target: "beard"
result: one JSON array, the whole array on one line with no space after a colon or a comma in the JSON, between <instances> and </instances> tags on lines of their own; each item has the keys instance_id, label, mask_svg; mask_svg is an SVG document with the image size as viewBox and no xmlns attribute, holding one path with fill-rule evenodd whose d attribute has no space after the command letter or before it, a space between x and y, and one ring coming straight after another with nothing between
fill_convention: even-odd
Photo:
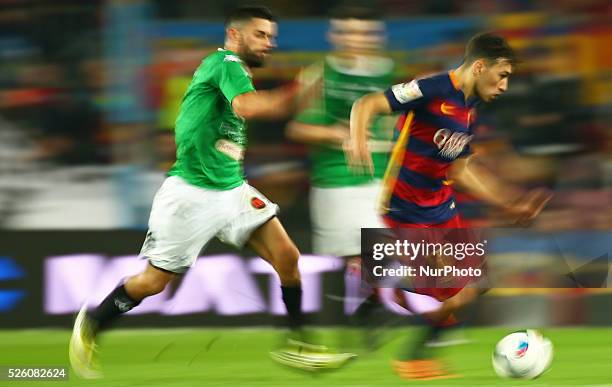
<instances>
[{"instance_id":1,"label":"beard","mask_svg":"<svg viewBox=\"0 0 612 387\"><path fill-rule=\"evenodd\" d=\"M263 57L259 56L252 51L248 48L248 47L244 46L243 50L241 50L240 57L249 67L254 68L258 68L263 66L264 65L264 61Z\"/></svg>"}]
</instances>

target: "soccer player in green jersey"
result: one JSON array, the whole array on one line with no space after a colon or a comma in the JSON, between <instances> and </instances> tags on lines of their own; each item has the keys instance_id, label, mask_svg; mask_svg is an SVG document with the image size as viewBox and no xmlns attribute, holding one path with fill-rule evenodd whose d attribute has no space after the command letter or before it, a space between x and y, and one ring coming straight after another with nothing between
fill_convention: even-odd
<instances>
[{"instance_id":1,"label":"soccer player in green jersey","mask_svg":"<svg viewBox=\"0 0 612 387\"><path fill-rule=\"evenodd\" d=\"M246 244L271 264L280 278L283 300L286 306L290 328L299 333L302 322L301 300L302 296L301 282L297 264L300 253L276 217L278 207L245 181L242 162L246 141L245 121L252 118L273 119L288 116L298 111L302 97L317 86L300 84L266 91L256 91L251 80L251 68L261 67L275 45L277 27L272 14L264 7L241 7L231 13L225 23L225 46L204 59L196 71L183 99L176 123L177 160L155 197L149 221L149 229L141 251L141 257L148 259L148 266L140 273L128 278L109 294L97 308L88 311L84 305L77 317L69 347L70 361L76 373L85 378L100 376L94 361L96 335L119 316L137 306L146 297L160 293L175 276L185 273L195 262L201 250L214 236L226 243L241 247ZM306 369L337 367L350 358L351 354L333 354L320 347L299 343L272 354L274 358L286 364Z\"/></svg>"},{"instance_id":2,"label":"soccer player in green jersey","mask_svg":"<svg viewBox=\"0 0 612 387\"><path fill-rule=\"evenodd\" d=\"M392 147L391 138L394 120L384 116L375 120L369 128L369 145L374 163L374 174L366 173L357 174L347 166L343 146L349 137L349 123L351 107L356 100L369 93L384 90L388 82L393 81L394 62L382 53L385 37L385 24L372 9L364 7L345 6L339 8L332 14L328 38L334 50L323 59L323 89L320 97L307 109L290 122L286 131L289 138L309 145L309 155L312 163L311 174L310 208L313 250L316 254L324 254L347 258L349 270L347 281L347 300L355 298L356 294L349 294L351 278L360 277L350 275L351 271L358 273L358 260L361 248L361 228L385 227L377 212L377 200L381 183Z\"/></svg>"}]
</instances>

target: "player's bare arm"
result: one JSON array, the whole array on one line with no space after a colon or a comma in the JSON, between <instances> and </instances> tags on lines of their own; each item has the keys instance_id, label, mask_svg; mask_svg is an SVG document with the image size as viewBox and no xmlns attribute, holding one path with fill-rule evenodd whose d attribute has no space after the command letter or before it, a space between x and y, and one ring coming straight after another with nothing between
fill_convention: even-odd
<instances>
[{"instance_id":1,"label":"player's bare arm","mask_svg":"<svg viewBox=\"0 0 612 387\"><path fill-rule=\"evenodd\" d=\"M297 93L296 88L286 87L277 89L260 91L254 91L239 95L232 100L232 108L235 114L246 119L279 119L289 116L294 110L293 106Z\"/></svg>"},{"instance_id":2,"label":"player's bare arm","mask_svg":"<svg viewBox=\"0 0 612 387\"><path fill-rule=\"evenodd\" d=\"M518 221L523 221L531 219L538 215L551 197L550 193L542 189L537 189L527 192L503 182L485 168L479 165L472 155L471 157L457 159L453 164L450 171L449 176L454 183L460 188L481 200L504 209L516 216Z\"/></svg>"},{"instance_id":3,"label":"player's bare arm","mask_svg":"<svg viewBox=\"0 0 612 387\"><path fill-rule=\"evenodd\" d=\"M266 119L273 120L286 118L299 112L306 108L310 105L317 94L319 94L321 81L320 74L314 74L309 70L304 70L299 73L293 83L270 90L261 90L249 92L236 96L232 101L232 109L237 115L247 119Z\"/></svg>"},{"instance_id":4,"label":"player's bare arm","mask_svg":"<svg viewBox=\"0 0 612 387\"><path fill-rule=\"evenodd\" d=\"M287 125L286 134L289 139L293 141L316 145L325 145L337 148L341 148L344 143L349 139L349 127L340 123L328 126L322 125L316 125L308 124L293 120Z\"/></svg>"},{"instance_id":5,"label":"player's bare arm","mask_svg":"<svg viewBox=\"0 0 612 387\"><path fill-rule=\"evenodd\" d=\"M305 80L302 71L296 78L294 82L271 90L256 90L236 96L232 101L232 108L235 114L246 119L262 119L273 120L286 118L299 112L309 106L320 88L320 78Z\"/></svg>"},{"instance_id":6,"label":"player's bare arm","mask_svg":"<svg viewBox=\"0 0 612 387\"><path fill-rule=\"evenodd\" d=\"M369 94L357 100L353 105L350 118L350 138L346 150L347 158L350 166L356 169L363 169L372 170L372 160L370 152L368 148L367 140L368 129L372 121L376 116L381 115L391 114L392 110L387 99L382 92L378 92Z\"/></svg>"}]
</instances>

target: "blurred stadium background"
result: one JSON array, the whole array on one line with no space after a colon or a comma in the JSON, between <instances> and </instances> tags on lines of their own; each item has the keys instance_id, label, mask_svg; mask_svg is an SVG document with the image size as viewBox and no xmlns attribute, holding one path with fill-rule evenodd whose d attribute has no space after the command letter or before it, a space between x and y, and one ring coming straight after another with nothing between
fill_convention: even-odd
<instances>
[{"instance_id":1,"label":"blurred stadium background","mask_svg":"<svg viewBox=\"0 0 612 387\"><path fill-rule=\"evenodd\" d=\"M75 311L86 297L98 302L121 278L144 263L134 259L144 238L150 202L174 156L173 123L183 93L201 59L222 44L224 12L241 1L159 0L0 0L0 328L69 328ZM610 280L605 276L591 289L534 289L532 278L561 258L573 269L593 260L607 266L612 224L612 2L604 0L483 0L466 2L455 0L416 1L382 0L376 2L388 25L388 54L397 61L397 82L458 65L466 41L477 31L496 30L519 49L524 62L510 83L509 93L481 111L475 147L492 170L510 181L529 186L547 186L556 194L551 204L526 233L497 238L494 253L510 265L534 265L535 269L517 280L515 289L496 289L484 299L471 322L475 325L501 325L527 327L611 325L612 319ZM119 325L141 327L247 326L272 324L283 309L271 271L256 257L213 243L196 266L179 285L145 302ZM304 254L310 253L307 147L284 139L285 122L253 122L249 127L250 144L244 164L249 182L282 207L281 219ZM325 38L328 12L338 0L291 2L272 0L265 2L279 17L278 48L266 67L255 72L255 87L266 88L290 81L299 69L321 59L330 48ZM305 280L305 307L316 324L337 325L346 321L344 312L354 306L344 305L343 264L338 258L306 255L301 262ZM481 227L506 226L494 211L466 196L459 196L464 214ZM67 331L60 331L58 340L48 346L59 352L48 358L66 365ZM35 356L15 357L16 361L40 363ZM14 331L4 331L7 349ZM609 338L610 330L591 330ZM0 362L10 364L11 357L5 353ZM389 315L397 312L389 303Z\"/></svg>"}]
</instances>

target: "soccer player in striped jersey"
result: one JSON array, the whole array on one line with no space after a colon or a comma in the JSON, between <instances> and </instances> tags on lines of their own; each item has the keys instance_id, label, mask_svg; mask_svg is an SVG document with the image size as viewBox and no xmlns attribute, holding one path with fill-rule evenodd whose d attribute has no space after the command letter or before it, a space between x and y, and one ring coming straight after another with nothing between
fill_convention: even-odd
<instances>
[{"instance_id":1,"label":"soccer player in striped jersey","mask_svg":"<svg viewBox=\"0 0 612 387\"><path fill-rule=\"evenodd\" d=\"M373 93L361 98L353 105L350 122L351 138L346 154L354 168L371 170L372 164L370 152L367 146L367 131L370 123L376 116L398 112L403 114L395 133L396 143L385 175L382 213L386 224L390 227L403 228L467 228L456 208L453 185L457 186L483 201L504 208L520 222L536 217L549 199L549 194L543 190L525 191L502 182L472 161L470 145L476 105L481 102L489 102L497 98L507 90L510 75L514 71L517 59L514 51L502 37L489 33L473 36L467 46L463 63L453 70L395 85L383 92ZM430 324L430 329L412 352L395 363L395 370L405 378L432 379L451 377L439 363L427 358L423 344L439 333L441 329L453 323L453 313L475 299L483 290L476 287L456 288L419 289L420 293L433 297L442 302L439 309L425 315Z\"/></svg>"}]
</instances>

